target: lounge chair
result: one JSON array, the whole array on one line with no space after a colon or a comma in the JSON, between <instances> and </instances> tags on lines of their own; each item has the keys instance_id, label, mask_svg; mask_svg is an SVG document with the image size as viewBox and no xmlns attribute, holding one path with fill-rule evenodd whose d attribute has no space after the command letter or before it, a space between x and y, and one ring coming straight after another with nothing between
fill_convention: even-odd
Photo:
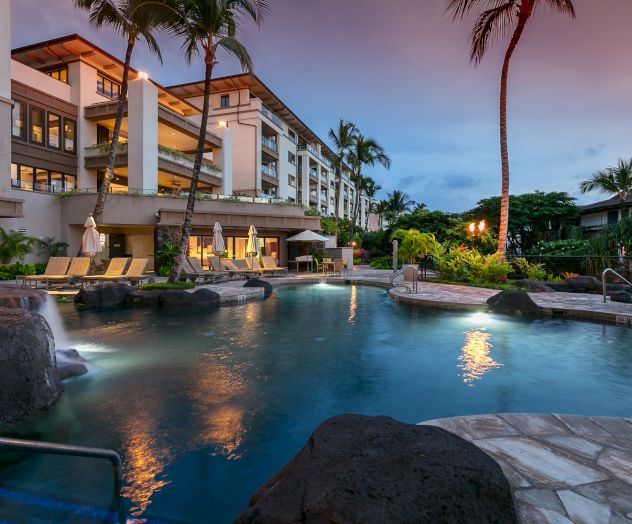
<instances>
[{"instance_id":1,"label":"lounge chair","mask_svg":"<svg viewBox=\"0 0 632 524\"><path fill-rule=\"evenodd\" d=\"M104 275L89 275L82 277L82 282L99 282L116 281L123 278L123 273L130 258L112 258Z\"/></svg>"},{"instance_id":2,"label":"lounge chair","mask_svg":"<svg viewBox=\"0 0 632 524\"><path fill-rule=\"evenodd\" d=\"M148 259L139 259L133 258L126 272L123 276L119 277L113 277L108 280L115 281L120 281L124 280L128 281L133 284L140 284L143 280L147 280L151 277L145 274L145 271L148 263Z\"/></svg>"},{"instance_id":3,"label":"lounge chair","mask_svg":"<svg viewBox=\"0 0 632 524\"><path fill-rule=\"evenodd\" d=\"M257 257L254 257L246 259L250 268L254 271L260 272L264 275L268 274L272 275L278 273L278 270L273 268L270 269L262 267L262 266Z\"/></svg>"},{"instance_id":4,"label":"lounge chair","mask_svg":"<svg viewBox=\"0 0 632 524\"><path fill-rule=\"evenodd\" d=\"M220 259L220 264L225 270L229 272L229 275L235 275L241 277L247 278L248 275L252 275L253 271L246 267L245 269L237 266L233 261L229 259ZM245 263L245 259L243 262Z\"/></svg>"},{"instance_id":5,"label":"lounge chair","mask_svg":"<svg viewBox=\"0 0 632 524\"><path fill-rule=\"evenodd\" d=\"M222 280L222 275L214 270L204 270L198 258L192 256L188 256L187 261L189 265L192 270L197 276L205 281L211 280L213 283L218 282Z\"/></svg>"},{"instance_id":6,"label":"lounge chair","mask_svg":"<svg viewBox=\"0 0 632 524\"><path fill-rule=\"evenodd\" d=\"M74 257L71 262L66 274L62 276L54 275L48 276L38 280L45 282L47 289L49 288L51 283L56 284L65 284L72 285L77 281L81 281L81 278L89 273L90 269L90 257Z\"/></svg>"},{"instance_id":7,"label":"lounge chair","mask_svg":"<svg viewBox=\"0 0 632 524\"><path fill-rule=\"evenodd\" d=\"M252 275L256 276L261 275L263 271L256 269L251 268L248 263L247 259L243 258L241 259L236 259L233 261L235 266L240 270L244 272L245 275Z\"/></svg>"},{"instance_id":8,"label":"lounge chair","mask_svg":"<svg viewBox=\"0 0 632 524\"><path fill-rule=\"evenodd\" d=\"M282 274L287 275L288 271L288 267L278 267L276 260L273 256L262 256L262 262L264 270L275 270L278 274Z\"/></svg>"},{"instance_id":9,"label":"lounge chair","mask_svg":"<svg viewBox=\"0 0 632 524\"><path fill-rule=\"evenodd\" d=\"M70 257L50 257L49 259L44 273L40 275L20 275L16 276L16 283L22 281L23 285L27 285L27 282L34 282L36 288L38 282L54 276L59 277L65 277L69 267L70 261Z\"/></svg>"}]
</instances>

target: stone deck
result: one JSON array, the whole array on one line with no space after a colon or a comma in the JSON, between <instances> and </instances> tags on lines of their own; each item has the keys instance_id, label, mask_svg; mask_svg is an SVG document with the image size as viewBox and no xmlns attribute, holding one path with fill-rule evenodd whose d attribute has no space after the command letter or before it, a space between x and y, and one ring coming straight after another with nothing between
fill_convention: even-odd
<instances>
[{"instance_id":1,"label":"stone deck","mask_svg":"<svg viewBox=\"0 0 632 524\"><path fill-rule=\"evenodd\" d=\"M632 419L550 414L494 414L450 418L425 421L420 424L439 426L475 444L498 462L511 486L519 522L526 524L563 524L574 523L597 524L617 524L632 523Z\"/></svg>"}]
</instances>

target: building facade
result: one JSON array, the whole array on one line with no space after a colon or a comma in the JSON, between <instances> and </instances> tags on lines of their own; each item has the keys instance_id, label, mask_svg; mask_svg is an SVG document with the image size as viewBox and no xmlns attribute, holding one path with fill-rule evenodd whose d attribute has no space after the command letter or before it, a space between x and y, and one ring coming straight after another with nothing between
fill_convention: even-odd
<instances>
[{"instance_id":1,"label":"building facade","mask_svg":"<svg viewBox=\"0 0 632 524\"><path fill-rule=\"evenodd\" d=\"M617 197L580 207L581 221L581 227L586 231L597 230L606 225L613 225L632 214L632 195L629 195L622 207L621 200Z\"/></svg>"},{"instance_id":2,"label":"building facade","mask_svg":"<svg viewBox=\"0 0 632 524\"><path fill-rule=\"evenodd\" d=\"M93 207L103 179L120 89L123 63L77 34L10 50L9 12L0 14L0 123L6 131L0 137L0 227L38 238L51 237L69 243L69 254L78 253L85 219ZM307 207L326 215L334 215L336 181L332 166L333 152L255 77L239 75L213 80L212 108L206 132L204 159L189 251L206 265L214 221L223 225L229 257L244 257L248 227L253 223L261 235L264 254L276 256L282 264L287 260L286 238L303 229L320 230L320 217L304 214ZM102 247L99 259L125 255L152 259L165 241L176 241L184 216L201 116L202 98L199 83L166 88L149 79L147 74L132 69L111 190L99 229ZM340 216L352 217L355 189L345 174ZM364 197L361 201L360 223L365 226L369 204ZM8 12L9 1L1 7Z\"/></svg>"}]
</instances>

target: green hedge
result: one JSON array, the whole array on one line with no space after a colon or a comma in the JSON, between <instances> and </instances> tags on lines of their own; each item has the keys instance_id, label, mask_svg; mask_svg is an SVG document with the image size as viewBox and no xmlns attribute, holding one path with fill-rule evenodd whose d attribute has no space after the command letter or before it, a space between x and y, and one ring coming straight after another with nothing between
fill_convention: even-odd
<instances>
[{"instance_id":1,"label":"green hedge","mask_svg":"<svg viewBox=\"0 0 632 524\"><path fill-rule=\"evenodd\" d=\"M43 274L47 265L42 263L28 264L16 263L9 265L4 265L0 266L0 280L14 280L19 275L28 275Z\"/></svg>"}]
</instances>

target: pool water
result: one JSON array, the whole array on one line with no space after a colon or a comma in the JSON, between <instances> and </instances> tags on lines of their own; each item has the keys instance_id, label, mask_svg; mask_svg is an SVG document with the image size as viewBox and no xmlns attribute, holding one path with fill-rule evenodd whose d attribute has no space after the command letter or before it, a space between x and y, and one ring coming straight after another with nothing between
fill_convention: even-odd
<instances>
[{"instance_id":1,"label":"pool water","mask_svg":"<svg viewBox=\"0 0 632 524\"><path fill-rule=\"evenodd\" d=\"M370 287L319 285L278 288L269 299L200 313L147 310L77 311L70 305L62 308L69 340L90 359L93 372L66 383L66 392L59 404L36 422L19 430L20 437L116 449L125 461L125 502L130 514L160 522L229 522L246 507L249 496L302 447L310 433L326 418L343 413L386 415L411 423L433 418L492 412L566 412L588 415L632 416L632 332L629 328L563 320L526 321L478 313L431 312L394 303L385 290ZM112 482L108 465L89 459L38 457L0 462L0 522L102 522L107 516L89 508L106 508L111 501Z\"/></svg>"}]
</instances>

